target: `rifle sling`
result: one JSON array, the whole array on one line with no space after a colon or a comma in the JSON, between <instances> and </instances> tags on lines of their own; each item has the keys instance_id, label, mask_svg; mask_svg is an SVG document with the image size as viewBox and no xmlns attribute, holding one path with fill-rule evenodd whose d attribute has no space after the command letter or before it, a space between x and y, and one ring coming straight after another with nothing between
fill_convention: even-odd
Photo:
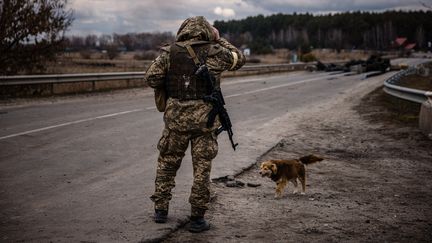
<instances>
[{"instance_id":1,"label":"rifle sling","mask_svg":"<svg viewBox=\"0 0 432 243\"><path fill-rule=\"evenodd\" d=\"M193 49L190 45L186 44L185 46L189 54L192 58L196 66L199 66L200 64L200 63L197 56L196 55L195 51Z\"/></svg>"}]
</instances>

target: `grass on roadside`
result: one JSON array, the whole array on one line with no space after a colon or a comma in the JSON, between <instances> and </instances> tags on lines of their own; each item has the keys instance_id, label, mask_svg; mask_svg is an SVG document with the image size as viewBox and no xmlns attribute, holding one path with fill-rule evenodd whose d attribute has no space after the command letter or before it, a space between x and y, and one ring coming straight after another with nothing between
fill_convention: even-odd
<instances>
[{"instance_id":1,"label":"grass on roadside","mask_svg":"<svg viewBox=\"0 0 432 243\"><path fill-rule=\"evenodd\" d=\"M415 74L413 75L409 75L402 78L399 84L399 85L410 88L428 91L432 91L432 76L423 76Z\"/></svg>"},{"instance_id":2,"label":"grass on roadside","mask_svg":"<svg viewBox=\"0 0 432 243\"><path fill-rule=\"evenodd\" d=\"M418 126L418 118L421 106L421 105L416 103L399 99L395 97L389 95L383 91L382 87L380 87L375 90L364 97L362 99L361 103L354 108L367 119L372 122L387 122L392 123L396 121L403 124L411 126Z\"/></svg>"}]
</instances>

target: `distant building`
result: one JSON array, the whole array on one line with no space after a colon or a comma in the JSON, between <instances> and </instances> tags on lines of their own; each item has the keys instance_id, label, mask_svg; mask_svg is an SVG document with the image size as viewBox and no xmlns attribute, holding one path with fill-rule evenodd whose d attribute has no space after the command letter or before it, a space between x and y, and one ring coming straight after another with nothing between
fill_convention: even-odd
<instances>
[{"instance_id":1,"label":"distant building","mask_svg":"<svg viewBox=\"0 0 432 243\"><path fill-rule=\"evenodd\" d=\"M395 41L396 47L400 47L404 45L405 42L406 44L407 38L403 37L397 37Z\"/></svg>"},{"instance_id":2,"label":"distant building","mask_svg":"<svg viewBox=\"0 0 432 243\"><path fill-rule=\"evenodd\" d=\"M416 43L410 43L408 42L406 37L397 37L395 41L395 47L399 49L411 50L416 47Z\"/></svg>"},{"instance_id":3,"label":"distant building","mask_svg":"<svg viewBox=\"0 0 432 243\"><path fill-rule=\"evenodd\" d=\"M250 48L246 48L243 50L243 54L246 56L250 56L251 55L251 51Z\"/></svg>"},{"instance_id":4,"label":"distant building","mask_svg":"<svg viewBox=\"0 0 432 243\"><path fill-rule=\"evenodd\" d=\"M296 53L292 53L291 56L290 60L291 58L291 63L297 63L298 59L298 57Z\"/></svg>"},{"instance_id":5,"label":"distant building","mask_svg":"<svg viewBox=\"0 0 432 243\"><path fill-rule=\"evenodd\" d=\"M399 37L395 39L394 44L394 48L398 50L400 56L409 56L416 46L416 43L409 43L406 37Z\"/></svg>"}]
</instances>

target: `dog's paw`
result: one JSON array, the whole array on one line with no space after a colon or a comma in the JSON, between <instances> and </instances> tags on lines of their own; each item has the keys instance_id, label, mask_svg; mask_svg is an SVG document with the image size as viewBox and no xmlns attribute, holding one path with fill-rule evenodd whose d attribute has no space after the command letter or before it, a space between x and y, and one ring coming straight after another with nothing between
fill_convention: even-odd
<instances>
[{"instance_id":1,"label":"dog's paw","mask_svg":"<svg viewBox=\"0 0 432 243\"><path fill-rule=\"evenodd\" d=\"M299 193L302 195L306 195L306 193L304 192Z\"/></svg>"},{"instance_id":2,"label":"dog's paw","mask_svg":"<svg viewBox=\"0 0 432 243\"><path fill-rule=\"evenodd\" d=\"M293 194L297 194L298 192L298 190L295 190L291 193Z\"/></svg>"},{"instance_id":3,"label":"dog's paw","mask_svg":"<svg viewBox=\"0 0 432 243\"><path fill-rule=\"evenodd\" d=\"M274 198L277 199L281 199L282 198L282 194L275 194Z\"/></svg>"}]
</instances>

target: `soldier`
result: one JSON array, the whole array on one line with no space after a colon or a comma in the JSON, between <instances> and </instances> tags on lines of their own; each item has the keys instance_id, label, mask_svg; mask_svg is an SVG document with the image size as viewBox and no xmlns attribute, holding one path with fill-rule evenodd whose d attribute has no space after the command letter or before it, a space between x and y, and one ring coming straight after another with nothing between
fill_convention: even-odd
<instances>
[{"instance_id":1,"label":"soldier","mask_svg":"<svg viewBox=\"0 0 432 243\"><path fill-rule=\"evenodd\" d=\"M145 77L146 83L156 91L163 89L167 94L166 106L164 110L164 117L165 127L157 147L160 152L158 160L155 183L155 192L150 198L154 202L155 210L154 219L156 223L166 223L168 214L169 202L172 197L171 192L175 185L175 176L190 141L191 147L194 180L189 201L191 205L191 221L189 229L192 232L200 232L209 229L209 225L204 218L210 199L210 180L211 162L215 157L218 151L217 136L215 132L221 123L216 119L213 127L207 128L208 113L213 109L211 104L203 100L204 96L209 94L207 82L194 75L197 63L205 63L216 79L215 86L220 87L220 74L226 70L237 70L245 64L245 58L241 52L226 40L220 37L217 29L210 25L203 16L189 18L184 21L178 30L175 43L161 48L162 52L153 62L147 71Z\"/></svg>"}]
</instances>

